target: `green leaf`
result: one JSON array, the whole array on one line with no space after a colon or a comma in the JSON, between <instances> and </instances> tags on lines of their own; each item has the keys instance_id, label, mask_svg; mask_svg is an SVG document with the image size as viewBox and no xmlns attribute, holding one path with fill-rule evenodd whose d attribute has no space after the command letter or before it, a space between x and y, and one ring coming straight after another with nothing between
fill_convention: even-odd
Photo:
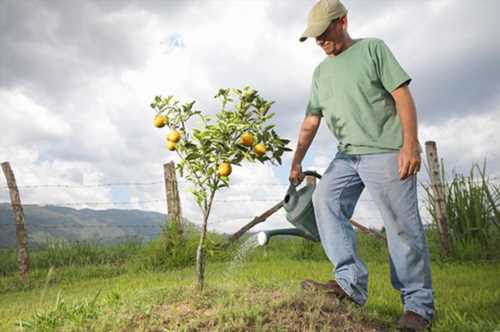
<instances>
[{"instance_id":1,"label":"green leaf","mask_svg":"<svg viewBox=\"0 0 500 332\"><path fill-rule=\"evenodd\" d=\"M187 155L184 159L187 161L196 159L200 157L200 155L198 153L194 152L195 153L191 153Z\"/></svg>"},{"instance_id":2,"label":"green leaf","mask_svg":"<svg viewBox=\"0 0 500 332\"><path fill-rule=\"evenodd\" d=\"M238 166L241 161L242 161L244 157L243 153L239 152L237 152L238 154L232 159L229 161L233 164L238 164Z\"/></svg>"}]
</instances>

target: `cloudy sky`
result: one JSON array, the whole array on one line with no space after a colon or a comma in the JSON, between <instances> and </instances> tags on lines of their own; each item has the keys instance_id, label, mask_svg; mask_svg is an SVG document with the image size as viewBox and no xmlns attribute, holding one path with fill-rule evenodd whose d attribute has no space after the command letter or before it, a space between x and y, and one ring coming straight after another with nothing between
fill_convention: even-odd
<instances>
[{"instance_id":1,"label":"cloudy sky","mask_svg":"<svg viewBox=\"0 0 500 332\"><path fill-rule=\"evenodd\" d=\"M0 0L0 161L10 161L16 175L24 203L67 205L79 208L135 208L165 212L162 164L176 158L164 146L165 131L152 127L153 110L148 106L155 94L173 95L182 100L196 100L199 109L211 114L219 109L212 97L219 88L252 85L264 98L276 101L273 109L279 134L292 140L290 147L294 147L307 100L312 72L325 55L313 42L299 43L298 38L304 28L308 10L315 2L308 0L227 0L223 1L119 0ZM411 86L417 105L420 141L435 140L448 170L467 172L473 162L486 159L490 176L500 176L500 45L497 40L499 1L431 0L344 0L349 12L349 30L353 38L376 37L384 40L413 79ZM231 179L234 186L217 195L211 222L213 230L232 232L280 200L285 193L291 153L280 167L253 164L234 169ZM324 170L336 151L336 142L323 124L303 164L304 169ZM365 192L355 214L356 218L368 226L381 226L378 213ZM199 214L185 183L180 181L183 215L199 223ZM267 228L288 226L280 212L261 227ZM8 202L3 175L0 181L0 201ZM118 186L102 185L111 183L129 184ZM426 181L425 171L419 179Z\"/></svg>"}]
</instances>

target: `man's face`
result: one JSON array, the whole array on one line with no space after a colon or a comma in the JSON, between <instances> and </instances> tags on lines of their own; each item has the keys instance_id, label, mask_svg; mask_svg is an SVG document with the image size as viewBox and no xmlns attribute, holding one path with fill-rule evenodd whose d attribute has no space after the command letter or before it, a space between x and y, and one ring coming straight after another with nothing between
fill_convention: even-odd
<instances>
[{"instance_id":1,"label":"man's face","mask_svg":"<svg viewBox=\"0 0 500 332\"><path fill-rule=\"evenodd\" d=\"M318 46L320 46L327 55L332 56L337 55L342 52L345 48L345 35L343 26L346 22L345 21L345 16L343 17L332 21L324 33L317 37L316 38L316 42Z\"/></svg>"}]
</instances>

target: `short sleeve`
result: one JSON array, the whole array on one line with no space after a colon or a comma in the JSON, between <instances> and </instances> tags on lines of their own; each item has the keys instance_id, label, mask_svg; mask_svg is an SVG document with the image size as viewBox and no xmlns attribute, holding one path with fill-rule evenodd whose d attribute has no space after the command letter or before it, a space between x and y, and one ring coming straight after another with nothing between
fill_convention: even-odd
<instances>
[{"instance_id":1,"label":"short sleeve","mask_svg":"<svg viewBox=\"0 0 500 332\"><path fill-rule=\"evenodd\" d=\"M310 94L308 103L306 111L306 116L312 115L323 116L322 109L320 105L319 98L318 80L317 78L318 72L318 68L315 69L313 76L310 90Z\"/></svg>"},{"instance_id":2,"label":"short sleeve","mask_svg":"<svg viewBox=\"0 0 500 332\"><path fill-rule=\"evenodd\" d=\"M410 84L411 79L404 69L401 66L385 43L381 40L377 40L375 44L374 55L374 60L378 76L384 88L390 93L403 84Z\"/></svg>"}]
</instances>

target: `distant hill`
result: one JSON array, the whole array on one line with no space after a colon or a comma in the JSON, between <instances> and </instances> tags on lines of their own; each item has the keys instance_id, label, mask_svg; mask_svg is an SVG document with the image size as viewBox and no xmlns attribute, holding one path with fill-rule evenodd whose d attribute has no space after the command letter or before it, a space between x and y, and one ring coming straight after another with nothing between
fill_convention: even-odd
<instances>
[{"instance_id":1,"label":"distant hill","mask_svg":"<svg viewBox=\"0 0 500 332\"><path fill-rule=\"evenodd\" d=\"M149 240L159 235L167 219L166 214L136 210L125 210L115 209L101 210L83 209L79 210L67 207L26 205L22 207L25 215L25 222L28 233L29 245L34 246L52 241L64 240L71 241L95 241L101 243L117 243L128 239ZM7 203L0 203L0 248L14 247L16 239L15 232L15 223L12 212L11 205ZM185 224L192 226L186 219Z\"/></svg>"}]
</instances>

